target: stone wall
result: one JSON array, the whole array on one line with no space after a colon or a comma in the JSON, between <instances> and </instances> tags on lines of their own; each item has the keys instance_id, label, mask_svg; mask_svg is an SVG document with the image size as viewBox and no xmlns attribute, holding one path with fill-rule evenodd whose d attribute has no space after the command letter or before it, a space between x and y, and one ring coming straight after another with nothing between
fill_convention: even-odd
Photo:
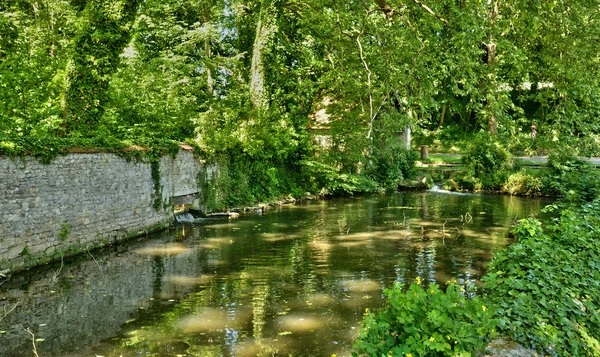
<instances>
[{"instance_id":1,"label":"stone wall","mask_svg":"<svg viewBox=\"0 0 600 357\"><path fill-rule=\"evenodd\" d=\"M200 161L193 156L192 152L183 150L174 158L165 155L160 162L160 205L155 205L156 191L150 163L124 159L114 154L106 153L72 154L56 158L49 164L43 164L33 157L12 159L0 155L0 271L16 271L48 261L59 259L63 254L81 252L121 239L146 233L173 222L173 209L169 203L173 196L192 194L198 192L197 175L201 167Z\"/></svg>"}]
</instances>

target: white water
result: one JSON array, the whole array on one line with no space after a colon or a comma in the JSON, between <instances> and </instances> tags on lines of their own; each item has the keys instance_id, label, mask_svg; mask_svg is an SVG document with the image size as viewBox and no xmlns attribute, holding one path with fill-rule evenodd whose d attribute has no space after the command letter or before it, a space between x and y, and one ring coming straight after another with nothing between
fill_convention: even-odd
<instances>
[{"instance_id":1,"label":"white water","mask_svg":"<svg viewBox=\"0 0 600 357\"><path fill-rule=\"evenodd\" d=\"M175 215L175 218L178 223L192 223L196 222L196 220L194 216L192 214L188 213L185 213L181 214Z\"/></svg>"},{"instance_id":2,"label":"white water","mask_svg":"<svg viewBox=\"0 0 600 357\"><path fill-rule=\"evenodd\" d=\"M432 188L428 190L427 191L427 192L440 193L446 194L461 195L470 195L473 193L468 193L452 191L444 190L442 184L434 184Z\"/></svg>"}]
</instances>

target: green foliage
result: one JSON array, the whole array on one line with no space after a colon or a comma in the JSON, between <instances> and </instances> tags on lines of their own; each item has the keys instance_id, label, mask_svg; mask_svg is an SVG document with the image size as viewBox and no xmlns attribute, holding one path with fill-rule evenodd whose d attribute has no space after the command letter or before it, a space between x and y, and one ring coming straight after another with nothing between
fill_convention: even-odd
<instances>
[{"instance_id":1,"label":"green foliage","mask_svg":"<svg viewBox=\"0 0 600 357\"><path fill-rule=\"evenodd\" d=\"M565 199L570 202L592 201L600 196L600 174L596 168L589 164L582 161L569 152L561 151L550 155L548 162L548 171L544 179L545 186Z\"/></svg>"},{"instance_id":2,"label":"green foliage","mask_svg":"<svg viewBox=\"0 0 600 357\"><path fill-rule=\"evenodd\" d=\"M22 250L20 254L22 256L31 258L32 256L32 254L28 246L26 245Z\"/></svg>"},{"instance_id":3,"label":"green foliage","mask_svg":"<svg viewBox=\"0 0 600 357\"><path fill-rule=\"evenodd\" d=\"M105 111L105 106L108 101L108 89L111 75L115 72L120 60L120 56L131 37L131 27L138 8L138 0L122 0L107 2L100 0L88 0L85 4L78 32L73 41L73 51L66 67L65 78L64 108L66 116L66 129L68 134L78 136L93 136Z\"/></svg>"},{"instance_id":4,"label":"green foliage","mask_svg":"<svg viewBox=\"0 0 600 357\"><path fill-rule=\"evenodd\" d=\"M513 195L534 196L538 196L542 194L542 190L544 189L541 177L525 171L521 169L521 171L511 174L506 181L503 186L502 191Z\"/></svg>"},{"instance_id":5,"label":"green foliage","mask_svg":"<svg viewBox=\"0 0 600 357\"><path fill-rule=\"evenodd\" d=\"M153 194L152 192L153 207L156 211L160 211L162 207L163 203L163 195L162 186L160 180L160 160L153 160L150 162L151 168L151 174L153 185Z\"/></svg>"},{"instance_id":6,"label":"green foliage","mask_svg":"<svg viewBox=\"0 0 600 357\"><path fill-rule=\"evenodd\" d=\"M105 137L87 138L68 138L24 136L11 136L0 135L0 154L15 157L30 155L36 157L43 163L48 163L53 159L61 155L65 155L71 152L92 152L96 151L109 152L113 152L126 158L157 160L163 155L167 154L174 155L180 150L178 142L172 140L156 138L139 138L134 142L126 140L120 140L109 136Z\"/></svg>"},{"instance_id":7,"label":"green foliage","mask_svg":"<svg viewBox=\"0 0 600 357\"><path fill-rule=\"evenodd\" d=\"M398 145L390 147L377 147L374 152L372 159L371 175L378 184L385 188L397 189L404 179L411 179L416 175L415 166L415 162L418 157L417 153L404 149Z\"/></svg>"},{"instance_id":8,"label":"green foliage","mask_svg":"<svg viewBox=\"0 0 600 357\"><path fill-rule=\"evenodd\" d=\"M459 171L452 174L449 180L444 185L445 189L452 191L473 191L475 188L477 183L471 174Z\"/></svg>"},{"instance_id":9,"label":"green foliage","mask_svg":"<svg viewBox=\"0 0 600 357\"><path fill-rule=\"evenodd\" d=\"M59 239L62 241L66 241L69 237L71 234L72 229L72 225L66 223L61 225L61 229L59 233Z\"/></svg>"},{"instance_id":10,"label":"green foliage","mask_svg":"<svg viewBox=\"0 0 600 357\"><path fill-rule=\"evenodd\" d=\"M229 207L236 207L261 202L266 202L288 196L299 197L306 192L316 188L316 186L312 186L301 167L295 163L273 160L262 159L258 160L237 152L225 153L216 155L205 163L204 168L198 175L199 188L201 193L201 200L206 206L209 211L223 210Z\"/></svg>"},{"instance_id":11,"label":"green foliage","mask_svg":"<svg viewBox=\"0 0 600 357\"><path fill-rule=\"evenodd\" d=\"M494 314L478 296L468 297L460 286L453 283L449 284L445 292L434 283L425 289L421 287L418 280L417 284L412 284L407 291L403 291L399 285L385 291L388 300L384 309L376 315L367 312L357 341L354 346L355 351L352 355L381 356L412 356L416 357L439 356L471 356L473 352L483 349L489 340L495 336L496 320L492 318Z\"/></svg>"},{"instance_id":12,"label":"green foliage","mask_svg":"<svg viewBox=\"0 0 600 357\"><path fill-rule=\"evenodd\" d=\"M600 352L598 341L600 334L600 310L598 304L600 300L600 259L597 253L600 249L598 236L600 200L584 204L580 209L565 209L554 223L543 229L541 223L534 219L524 219L513 231L518 242L498 254L489 266L489 272L484 279L486 296L496 308L496 315L500 322L500 332L510 335L514 340L553 356L598 356Z\"/></svg>"},{"instance_id":13,"label":"green foliage","mask_svg":"<svg viewBox=\"0 0 600 357\"><path fill-rule=\"evenodd\" d=\"M479 134L474 140L463 157L463 162L469 173L475 178L483 190L497 190L502 187L509 175L513 167L512 158L510 154L503 146L488 135L484 134Z\"/></svg>"},{"instance_id":14,"label":"green foliage","mask_svg":"<svg viewBox=\"0 0 600 357\"><path fill-rule=\"evenodd\" d=\"M377 186L375 182L362 175L350 173L341 173L332 166L315 161L309 160L305 160L301 162L303 170L307 175L310 182L316 184L315 188L320 188L320 194L324 195L339 194L351 194L355 192L373 192L377 190Z\"/></svg>"},{"instance_id":15,"label":"green foliage","mask_svg":"<svg viewBox=\"0 0 600 357\"><path fill-rule=\"evenodd\" d=\"M464 146L477 131L496 121L505 148L534 152L529 135L531 122L537 121L539 135L534 144L547 148L556 143L587 153L597 150L599 139L600 91L597 80L599 68L595 42L600 26L597 6L590 1L570 4L554 0L533 4L523 2L449 1L421 6L416 2L403 5L384 1L233 1L127 0L111 1L7 0L0 5L0 134L22 139L1 140L4 153L38 152L48 158L63 150L50 143L47 155L35 141L56 137L82 137L156 147L142 144L148 138L177 141L194 140L206 155L238 154L253 162L251 177L261 177L243 197L256 199L308 185L312 191L339 192L374 189L373 183L390 188L410 175L412 158L399 152L397 134L410 125L425 143L450 149ZM509 174L493 153L494 174L480 171L485 154L481 152L471 167L479 188L498 191ZM482 44L496 45L494 60L484 61ZM314 177L321 184L296 185L300 178ZM328 144L315 146L315 128ZM243 172L247 168L232 168L232 173Z\"/></svg>"}]
</instances>

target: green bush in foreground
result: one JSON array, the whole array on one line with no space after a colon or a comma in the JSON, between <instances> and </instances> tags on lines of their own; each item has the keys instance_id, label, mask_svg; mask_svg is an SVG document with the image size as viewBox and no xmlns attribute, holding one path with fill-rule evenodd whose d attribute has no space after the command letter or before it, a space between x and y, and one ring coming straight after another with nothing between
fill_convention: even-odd
<instances>
[{"instance_id":1,"label":"green bush in foreground","mask_svg":"<svg viewBox=\"0 0 600 357\"><path fill-rule=\"evenodd\" d=\"M416 284L412 284L407 291L403 291L399 285L384 291L388 299L386 307L376 315L367 311L359 337L354 346L354 356L402 356L411 357L442 356L465 357L472 356L471 352L483 349L495 334L496 320L492 319L493 313L478 296L468 297L459 285L451 283L445 292L434 283L424 290L418 278Z\"/></svg>"},{"instance_id":2,"label":"green bush in foreground","mask_svg":"<svg viewBox=\"0 0 600 357\"><path fill-rule=\"evenodd\" d=\"M516 341L553 356L600 356L600 265L600 199L576 209L566 209L545 232L540 222L534 219L524 219L514 230L518 242L499 253L490 265L488 275L483 278L486 294L500 322L499 331L509 335Z\"/></svg>"},{"instance_id":3,"label":"green bush in foreground","mask_svg":"<svg viewBox=\"0 0 600 357\"><path fill-rule=\"evenodd\" d=\"M513 168L513 162L511 154L499 143L493 140L495 139L484 133L476 136L474 140L463 157L463 163L467 169L469 175L473 176L476 180L476 189L489 190L495 191L501 188L506 181Z\"/></svg>"}]
</instances>

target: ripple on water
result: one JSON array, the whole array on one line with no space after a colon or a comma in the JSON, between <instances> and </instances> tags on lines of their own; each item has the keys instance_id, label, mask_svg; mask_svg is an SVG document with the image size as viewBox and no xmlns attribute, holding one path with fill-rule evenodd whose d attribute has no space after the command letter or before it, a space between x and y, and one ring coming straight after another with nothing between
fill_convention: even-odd
<instances>
[{"instance_id":1,"label":"ripple on water","mask_svg":"<svg viewBox=\"0 0 600 357\"><path fill-rule=\"evenodd\" d=\"M265 241L270 242L276 242L292 240L302 237L300 235L296 234L274 233L264 233L259 236Z\"/></svg>"}]
</instances>

